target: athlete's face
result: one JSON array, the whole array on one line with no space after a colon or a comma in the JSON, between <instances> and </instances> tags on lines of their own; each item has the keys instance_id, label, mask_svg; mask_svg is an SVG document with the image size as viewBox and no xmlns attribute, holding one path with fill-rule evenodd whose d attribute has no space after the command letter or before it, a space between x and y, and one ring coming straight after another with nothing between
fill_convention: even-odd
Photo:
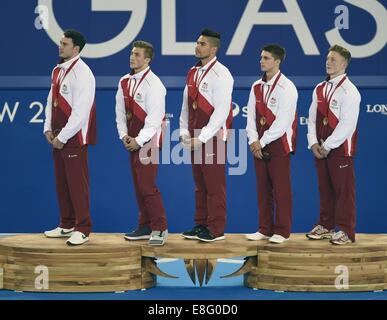
<instances>
[{"instance_id":1,"label":"athlete's face","mask_svg":"<svg viewBox=\"0 0 387 320\"><path fill-rule=\"evenodd\" d=\"M131 52L130 59L130 65L131 69L136 70L134 71L142 69L148 66L150 62L150 59L145 57L145 48L142 48L134 47Z\"/></svg>"},{"instance_id":2,"label":"athlete's face","mask_svg":"<svg viewBox=\"0 0 387 320\"><path fill-rule=\"evenodd\" d=\"M262 73L263 72L267 72L273 69L274 68L279 67L280 63L280 61L279 59L275 59L271 53L263 50L261 54L261 58L260 63Z\"/></svg>"},{"instance_id":3,"label":"athlete's face","mask_svg":"<svg viewBox=\"0 0 387 320\"><path fill-rule=\"evenodd\" d=\"M79 54L79 46L74 46L73 40L71 38L67 38L64 36L63 36L60 41L59 50L59 56L65 60L68 60L75 56Z\"/></svg>"},{"instance_id":4,"label":"athlete's face","mask_svg":"<svg viewBox=\"0 0 387 320\"><path fill-rule=\"evenodd\" d=\"M217 48L212 46L208 38L209 37L206 37L201 35L198 39L196 44L195 51L195 57L201 60L209 58L211 56L215 56L217 49Z\"/></svg>"},{"instance_id":5,"label":"athlete's face","mask_svg":"<svg viewBox=\"0 0 387 320\"><path fill-rule=\"evenodd\" d=\"M347 66L347 62L345 58L340 55L339 53L332 51L331 50L328 54L326 62L326 71L328 75L333 75L341 73L345 70Z\"/></svg>"}]
</instances>

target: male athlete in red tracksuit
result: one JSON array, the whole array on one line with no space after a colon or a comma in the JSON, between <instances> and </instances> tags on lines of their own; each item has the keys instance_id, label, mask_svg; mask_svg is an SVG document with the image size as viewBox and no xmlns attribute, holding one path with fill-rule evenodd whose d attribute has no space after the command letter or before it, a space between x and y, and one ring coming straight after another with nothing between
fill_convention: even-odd
<instances>
[{"instance_id":1,"label":"male athlete in red tracksuit","mask_svg":"<svg viewBox=\"0 0 387 320\"><path fill-rule=\"evenodd\" d=\"M191 230L182 233L186 239L196 239L207 242L215 241L224 239L224 231L226 224L226 185L225 168L227 128L231 127L232 115L232 99L233 79L228 69L217 60L216 53L220 45L220 34L205 28L198 39L194 55L201 61L189 71L183 97L182 109L180 119L180 136L184 146L192 149L191 156L193 176L195 183L195 200L196 204L195 221L195 227Z\"/></svg>"},{"instance_id":2,"label":"male athlete in red tracksuit","mask_svg":"<svg viewBox=\"0 0 387 320\"><path fill-rule=\"evenodd\" d=\"M315 157L315 163L317 171L320 196L320 217L318 222L315 226L306 236L311 240L329 239L332 244L341 245L355 241L356 208L355 197L355 183L353 158L356 149L357 133L357 124L361 97L359 92L347 76L345 71L350 61L351 56L349 51L341 46L335 45L329 49L326 65L327 77L326 81L319 83L314 90L312 103L309 110L308 127L308 144ZM337 226L338 231L334 232Z\"/></svg>"},{"instance_id":3,"label":"male athlete in red tracksuit","mask_svg":"<svg viewBox=\"0 0 387 320\"><path fill-rule=\"evenodd\" d=\"M288 240L290 235L292 218L292 201L290 171L290 154L295 152L297 122L296 109L298 94L295 86L279 69L281 63L285 57L285 50L277 44L263 46L261 57L261 70L265 72L262 78L253 84L250 93L248 105L247 128L247 133L251 150L254 156L254 161L257 179L257 188L259 212L259 231L253 234L246 235L249 240L268 240L273 243L281 243Z\"/></svg>"},{"instance_id":4,"label":"male athlete in red tracksuit","mask_svg":"<svg viewBox=\"0 0 387 320\"><path fill-rule=\"evenodd\" d=\"M88 144L96 144L95 83L95 79L90 69L80 58L79 54L86 42L82 34L74 30L66 30L60 42L60 50L61 63L56 66L52 73L52 83L47 102L44 132L49 143L53 145L53 152L56 180L56 187L61 217L60 224L56 229L44 232L48 238L69 237L66 244L73 245L80 245L87 241L92 226L90 214L88 162L87 158Z\"/></svg>"},{"instance_id":5,"label":"male athlete in red tracksuit","mask_svg":"<svg viewBox=\"0 0 387 320\"><path fill-rule=\"evenodd\" d=\"M164 245L168 235L166 215L161 194L156 185L156 181L158 166L158 151L161 141L162 124L165 116L165 102L166 90L160 79L150 70L149 64L153 58L154 54L153 46L149 43L144 41L134 41L130 61L132 72L124 76L120 80L116 97L116 118L118 133L126 149L130 151L131 168L139 211L139 220L137 229L125 235L125 239L134 240L149 239L149 245Z\"/></svg>"}]
</instances>

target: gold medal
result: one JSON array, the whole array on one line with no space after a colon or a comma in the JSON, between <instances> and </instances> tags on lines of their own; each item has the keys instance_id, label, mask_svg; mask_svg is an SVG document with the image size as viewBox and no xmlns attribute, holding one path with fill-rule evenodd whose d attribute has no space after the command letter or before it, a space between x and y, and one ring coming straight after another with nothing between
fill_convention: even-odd
<instances>
[{"instance_id":1,"label":"gold medal","mask_svg":"<svg viewBox=\"0 0 387 320\"><path fill-rule=\"evenodd\" d=\"M266 124L266 119L263 115L260 119L260 125L263 126Z\"/></svg>"},{"instance_id":2,"label":"gold medal","mask_svg":"<svg viewBox=\"0 0 387 320\"><path fill-rule=\"evenodd\" d=\"M131 120L133 116L132 112L128 111L126 115L128 121L130 121Z\"/></svg>"},{"instance_id":3,"label":"gold medal","mask_svg":"<svg viewBox=\"0 0 387 320\"><path fill-rule=\"evenodd\" d=\"M58 100L54 100L54 107L57 107L58 105Z\"/></svg>"},{"instance_id":4,"label":"gold medal","mask_svg":"<svg viewBox=\"0 0 387 320\"><path fill-rule=\"evenodd\" d=\"M325 127L328 123L328 118L326 117L325 116L323 120L323 124Z\"/></svg>"},{"instance_id":5,"label":"gold medal","mask_svg":"<svg viewBox=\"0 0 387 320\"><path fill-rule=\"evenodd\" d=\"M195 100L193 103L193 109L196 110L197 108L197 104Z\"/></svg>"}]
</instances>

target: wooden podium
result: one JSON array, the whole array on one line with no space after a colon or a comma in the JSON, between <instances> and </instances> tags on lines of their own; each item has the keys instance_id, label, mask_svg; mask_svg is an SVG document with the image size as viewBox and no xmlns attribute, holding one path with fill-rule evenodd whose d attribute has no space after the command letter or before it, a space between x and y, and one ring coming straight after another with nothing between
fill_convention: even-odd
<instances>
[{"instance_id":1,"label":"wooden podium","mask_svg":"<svg viewBox=\"0 0 387 320\"><path fill-rule=\"evenodd\" d=\"M27 234L0 238L0 289L21 291L56 292L107 292L135 290L156 286L157 276L176 278L161 271L157 265L157 258L172 258L183 259L189 276L193 282L201 286L208 283L216 267L217 259L226 258L245 257L245 262L242 267L226 277L244 275L244 285L251 288L286 291L371 291L387 289L387 235L377 234L358 234L356 243L343 246L332 246L327 240L315 241L306 239L305 234L292 234L288 242L281 244L271 244L266 241L250 241L240 234L226 234L226 240L208 243L185 239L179 234L170 234L167 243L163 246L149 246L147 241L126 241L121 234L105 234L91 233L89 242L77 247L65 245L66 239L48 239L42 234Z\"/></svg>"}]
</instances>

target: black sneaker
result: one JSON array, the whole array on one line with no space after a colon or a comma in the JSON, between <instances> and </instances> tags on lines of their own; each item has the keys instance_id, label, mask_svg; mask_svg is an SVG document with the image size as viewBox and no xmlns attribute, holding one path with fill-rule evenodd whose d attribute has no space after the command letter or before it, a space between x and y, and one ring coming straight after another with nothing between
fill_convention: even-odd
<instances>
[{"instance_id":1,"label":"black sneaker","mask_svg":"<svg viewBox=\"0 0 387 320\"><path fill-rule=\"evenodd\" d=\"M207 229L207 227L202 225L196 225L192 230L186 231L182 233L182 236L187 239L198 239L198 235L206 229Z\"/></svg>"},{"instance_id":2,"label":"black sneaker","mask_svg":"<svg viewBox=\"0 0 387 320\"><path fill-rule=\"evenodd\" d=\"M211 242L220 240L224 240L225 238L224 234L218 235L220 236L214 236L207 228L201 232L198 236L198 240L206 242Z\"/></svg>"},{"instance_id":3,"label":"black sneaker","mask_svg":"<svg viewBox=\"0 0 387 320\"><path fill-rule=\"evenodd\" d=\"M145 240L150 239L152 231L150 227L146 226L142 227L139 227L135 230L129 233L125 234L124 238L128 240Z\"/></svg>"}]
</instances>

